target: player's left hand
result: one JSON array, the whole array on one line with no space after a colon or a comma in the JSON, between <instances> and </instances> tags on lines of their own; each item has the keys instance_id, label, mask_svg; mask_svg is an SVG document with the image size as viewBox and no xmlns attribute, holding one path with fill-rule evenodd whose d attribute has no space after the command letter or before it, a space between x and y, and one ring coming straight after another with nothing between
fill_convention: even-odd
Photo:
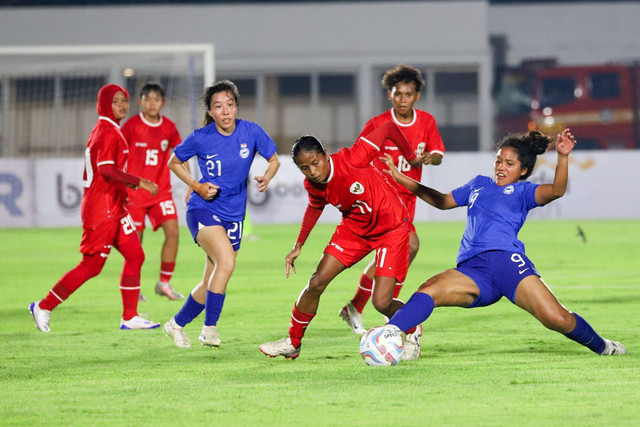
<instances>
[{"instance_id":1,"label":"player's left hand","mask_svg":"<svg viewBox=\"0 0 640 427\"><path fill-rule=\"evenodd\" d=\"M422 165L427 165L431 164L433 160L431 154L428 152L420 153L417 149L416 151L416 157L413 161L409 162L412 167L416 168Z\"/></svg>"},{"instance_id":2,"label":"player's left hand","mask_svg":"<svg viewBox=\"0 0 640 427\"><path fill-rule=\"evenodd\" d=\"M290 271L291 269L295 275L296 271L294 263L297 258L301 252L301 247L297 241L293 248L290 252L285 258L286 270L286 278L290 277Z\"/></svg>"},{"instance_id":3,"label":"player's left hand","mask_svg":"<svg viewBox=\"0 0 640 427\"><path fill-rule=\"evenodd\" d=\"M138 188L140 188L144 189L148 191L154 196L158 193L158 186L153 182L146 179L141 179L138 185Z\"/></svg>"},{"instance_id":4,"label":"player's left hand","mask_svg":"<svg viewBox=\"0 0 640 427\"><path fill-rule=\"evenodd\" d=\"M268 184L269 182L263 177L265 176L254 176L253 180L257 181L258 190L259 192L263 192L267 190Z\"/></svg>"},{"instance_id":5,"label":"player's left hand","mask_svg":"<svg viewBox=\"0 0 640 427\"><path fill-rule=\"evenodd\" d=\"M573 134L571 134L570 129L566 128L562 133L563 134L558 134L556 142L556 150L559 155L567 156L574 148L577 143Z\"/></svg>"},{"instance_id":6,"label":"player's left hand","mask_svg":"<svg viewBox=\"0 0 640 427\"><path fill-rule=\"evenodd\" d=\"M386 164L389 169L383 172L387 173L392 176L393 179L397 181L396 177L401 174L395 165L393 161L393 159L389 154L385 153L384 152L384 157L380 157L381 161Z\"/></svg>"}]
</instances>

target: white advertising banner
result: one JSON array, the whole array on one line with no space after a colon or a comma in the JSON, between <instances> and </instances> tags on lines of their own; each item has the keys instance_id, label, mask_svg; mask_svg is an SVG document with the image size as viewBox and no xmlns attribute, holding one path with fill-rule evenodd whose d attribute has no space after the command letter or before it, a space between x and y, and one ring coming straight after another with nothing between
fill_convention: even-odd
<instances>
[{"instance_id":1,"label":"white advertising banner","mask_svg":"<svg viewBox=\"0 0 640 427\"><path fill-rule=\"evenodd\" d=\"M83 159L47 159L40 160L0 159L0 227L61 226L80 226L80 202L83 191L81 183ZM529 215L533 219L640 219L640 187L634 171L640 162L640 150L606 151L575 151L570 158L569 184L565 196L544 207L534 209ZM252 221L257 224L284 223L300 223L308 200L303 185L303 176L288 155L281 155L281 168L265 193L258 193L253 177L264 173L267 163L258 155L251 169L248 206ZM494 153L446 153L442 165L424 167L422 183L445 193L465 183L478 174L493 176ZM465 208L440 211L419 200L416 205L416 222L435 221L458 221L466 219ZM550 152L540 157L530 181L549 184L553 178L556 162L556 153ZM184 198L187 187L172 174L174 194L181 225L185 224L185 207ZM320 219L321 222L336 223L340 222L340 213L333 206L327 206Z\"/></svg>"},{"instance_id":2,"label":"white advertising banner","mask_svg":"<svg viewBox=\"0 0 640 427\"><path fill-rule=\"evenodd\" d=\"M0 159L0 227L28 227L34 225L34 214L35 210L34 201L34 192L32 164L32 160L22 159Z\"/></svg>"}]
</instances>

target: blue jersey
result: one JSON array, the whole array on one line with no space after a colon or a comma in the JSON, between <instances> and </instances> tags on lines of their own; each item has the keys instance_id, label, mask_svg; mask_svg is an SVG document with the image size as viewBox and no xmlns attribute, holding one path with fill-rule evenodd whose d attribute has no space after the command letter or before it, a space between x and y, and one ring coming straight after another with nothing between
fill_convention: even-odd
<instances>
[{"instance_id":1,"label":"blue jersey","mask_svg":"<svg viewBox=\"0 0 640 427\"><path fill-rule=\"evenodd\" d=\"M239 221L244 219L246 208L248 175L256 152L267 159L277 152L277 147L269 135L258 124L238 119L233 134L226 136L219 133L214 122L197 130L183 140L175 149L174 153L178 159L184 162L197 155L198 163L202 176L200 183L211 182L219 187L217 195L211 200L206 200L193 191L187 205L187 210L198 209L207 209L224 221Z\"/></svg>"},{"instance_id":2,"label":"blue jersey","mask_svg":"<svg viewBox=\"0 0 640 427\"><path fill-rule=\"evenodd\" d=\"M519 182L499 187L491 178L484 176L477 176L466 184L452 191L452 195L458 206L467 206L467 223L461 243L457 260L458 264L480 253L491 250L501 250L521 252L525 252L524 244L517 237L520 230L523 225L530 210L538 206L535 200L535 191L538 185L530 182Z\"/></svg>"}]
</instances>

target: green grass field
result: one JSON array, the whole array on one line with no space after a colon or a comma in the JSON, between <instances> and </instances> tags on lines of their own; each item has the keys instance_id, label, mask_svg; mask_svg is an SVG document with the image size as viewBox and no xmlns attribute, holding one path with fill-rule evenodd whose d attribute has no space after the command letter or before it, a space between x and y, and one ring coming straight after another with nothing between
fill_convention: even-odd
<instances>
[{"instance_id":1,"label":"green grass field","mask_svg":"<svg viewBox=\"0 0 640 427\"><path fill-rule=\"evenodd\" d=\"M160 329L149 331L120 331L121 300L118 286L122 257L114 250L102 274L88 282L52 313L50 334L37 331L27 308L30 302L44 297L60 276L79 262L80 229L0 229L0 280L3 297L0 301L0 425L312 425L361 426L506 425L640 425L640 221L530 221L520 233L531 259L562 303L583 316L602 336L624 342L630 354L617 357L602 357L546 328L505 299L490 307L477 309L439 308L425 324L422 358L390 368L366 367L358 353L358 338L336 314L352 295L365 261L346 271L329 286L303 342L302 352L298 360L269 359L257 350L260 343L285 337L292 305L310 276L334 227L320 223L312 233L297 263L297 274L285 280L284 257L293 245L299 226L253 226L260 240L243 242L218 328L223 344L218 350L201 347L197 342L202 316L185 328L194 346L190 349L177 349ZM460 223L417 224L422 246L400 297L406 300L426 278L453 265L464 224ZM153 295L162 234L147 232L144 243L147 259L142 272L143 293L151 300L138 308L151 319L165 323L182 305ZM184 228L173 285L186 295L201 278L204 256ZM363 314L366 328L384 323L370 305ZM577 234L578 223L587 235L586 244Z\"/></svg>"}]
</instances>

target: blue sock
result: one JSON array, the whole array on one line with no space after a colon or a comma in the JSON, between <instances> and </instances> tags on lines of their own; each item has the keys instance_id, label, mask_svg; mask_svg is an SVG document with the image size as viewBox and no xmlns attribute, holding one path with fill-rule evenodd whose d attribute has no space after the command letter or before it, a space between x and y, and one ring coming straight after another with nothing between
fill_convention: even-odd
<instances>
[{"instance_id":1,"label":"blue sock","mask_svg":"<svg viewBox=\"0 0 640 427\"><path fill-rule=\"evenodd\" d=\"M411 297L406 304L397 311L388 322L388 324L392 324L396 326L400 329L405 332L413 327L418 325L425 321L431 314L434 308L434 300L430 295L420 292L416 292Z\"/></svg>"},{"instance_id":2,"label":"blue sock","mask_svg":"<svg viewBox=\"0 0 640 427\"><path fill-rule=\"evenodd\" d=\"M600 354L604 350L606 345L605 342L585 320L574 312L573 314L576 319L576 325L574 330L570 333L565 335L567 337L587 347L594 352Z\"/></svg>"},{"instance_id":3,"label":"blue sock","mask_svg":"<svg viewBox=\"0 0 640 427\"><path fill-rule=\"evenodd\" d=\"M189 295L183 306L180 310L174 317L177 324L182 327L189 323L194 319L204 310L205 306L199 303L189 294Z\"/></svg>"},{"instance_id":4,"label":"blue sock","mask_svg":"<svg viewBox=\"0 0 640 427\"><path fill-rule=\"evenodd\" d=\"M220 294L207 291L206 301L205 306L205 319L204 326L215 326L219 318L224 304L225 294Z\"/></svg>"}]
</instances>

